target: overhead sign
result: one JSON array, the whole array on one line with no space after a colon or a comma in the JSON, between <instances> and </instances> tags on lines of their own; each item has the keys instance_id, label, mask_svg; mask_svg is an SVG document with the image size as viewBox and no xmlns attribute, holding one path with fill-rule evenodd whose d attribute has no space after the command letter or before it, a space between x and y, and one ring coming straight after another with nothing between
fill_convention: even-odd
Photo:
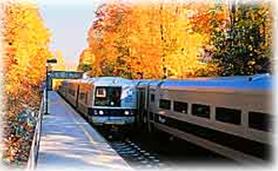
<instances>
[{"instance_id":1,"label":"overhead sign","mask_svg":"<svg viewBox=\"0 0 278 171\"><path fill-rule=\"evenodd\" d=\"M69 71L49 71L49 78L54 79L81 79L83 74L83 72Z\"/></svg>"}]
</instances>

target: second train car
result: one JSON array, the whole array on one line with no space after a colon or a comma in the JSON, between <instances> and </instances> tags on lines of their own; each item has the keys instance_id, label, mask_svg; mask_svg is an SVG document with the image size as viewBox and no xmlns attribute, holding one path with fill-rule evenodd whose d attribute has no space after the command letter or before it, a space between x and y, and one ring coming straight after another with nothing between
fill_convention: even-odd
<instances>
[{"instance_id":1,"label":"second train car","mask_svg":"<svg viewBox=\"0 0 278 171\"><path fill-rule=\"evenodd\" d=\"M229 77L209 78L200 78L181 80L142 81L137 84L138 94L139 121L149 132L158 131L166 132L172 136L180 138L231 159L241 162L258 162L269 161L271 154L271 145L272 129L271 125L273 118L271 111L271 76L267 74L262 75Z\"/></svg>"}]
</instances>

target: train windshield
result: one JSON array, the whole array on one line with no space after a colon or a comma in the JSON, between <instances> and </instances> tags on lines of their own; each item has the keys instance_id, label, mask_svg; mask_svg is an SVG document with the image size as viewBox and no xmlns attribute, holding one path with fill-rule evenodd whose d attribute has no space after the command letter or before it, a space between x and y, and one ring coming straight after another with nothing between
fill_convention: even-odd
<instances>
[{"instance_id":1,"label":"train windshield","mask_svg":"<svg viewBox=\"0 0 278 171\"><path fill-rule=\"evenodd\" d=\"M95 96L95 106L105 106L116 107L120 107L121 105L121 87L96 87Z\"/></svg>"}]
</instances>

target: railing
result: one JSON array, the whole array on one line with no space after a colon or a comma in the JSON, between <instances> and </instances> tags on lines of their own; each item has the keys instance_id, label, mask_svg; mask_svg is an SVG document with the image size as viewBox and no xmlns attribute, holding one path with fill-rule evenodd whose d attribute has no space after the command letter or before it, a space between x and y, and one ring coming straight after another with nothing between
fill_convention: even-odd
<instances>
[{"instance_id":1,"label":"railing","mask_svg":"<svg viewBox=\"0 0 278 171\"><path fill-rule=\"evenodd\" d=\"M32 171L35 170L37 163L39 150L40 142L41 135L42 121L43 114L45 110L45 95L46 91L44 91L43 97L40 105L40 109L37 115L35 116L37 121L36 124L34 132L34 134L32 142L31 149L29 155L29 157L26 170L28 171Z\"/></svg>"}]
</instances>

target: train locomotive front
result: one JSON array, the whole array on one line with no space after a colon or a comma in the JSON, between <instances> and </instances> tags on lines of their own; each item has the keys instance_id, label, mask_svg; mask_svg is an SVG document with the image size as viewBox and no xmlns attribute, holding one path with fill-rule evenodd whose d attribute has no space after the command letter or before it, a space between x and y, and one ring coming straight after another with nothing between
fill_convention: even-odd
<instances>
[{"instance_id":1,"label":"train locomotive front","mask_svg":"<svg viewBox=\"0 0 278 171\"><path fill-rule=\"evenodd\" d=\"M117 77L102 77L94 79L91 83L92 87L92 100L91 107L88 108L88 112L87 114L90 121L95 125L131 125L134 123L136 111L136 88L134 83L130 80L125 79Z\"/></svg>"}]
</instances>

